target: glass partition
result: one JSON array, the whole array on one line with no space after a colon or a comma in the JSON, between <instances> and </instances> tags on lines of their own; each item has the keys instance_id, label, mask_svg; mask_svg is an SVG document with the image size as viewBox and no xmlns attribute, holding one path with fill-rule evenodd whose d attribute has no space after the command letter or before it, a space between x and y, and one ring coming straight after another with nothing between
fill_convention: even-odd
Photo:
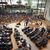
<instances>
[{"instance_id":1,"label":"glass partition","mask_svg":"<svg viewBox=\"0 0 50 50\"><path fill-rule=\"evenodd\" d=\"M31 6L31 7L33 10L33 12L44 12L45 10L46 4L46 0L21 0L21 1L22 6L23 5L27 5L26 4ZM1 1L4 2L6 1L8 4L18 4L17 1L20 1L20 0L0 0L1 3Z\"/></svg>"}]
</instances>

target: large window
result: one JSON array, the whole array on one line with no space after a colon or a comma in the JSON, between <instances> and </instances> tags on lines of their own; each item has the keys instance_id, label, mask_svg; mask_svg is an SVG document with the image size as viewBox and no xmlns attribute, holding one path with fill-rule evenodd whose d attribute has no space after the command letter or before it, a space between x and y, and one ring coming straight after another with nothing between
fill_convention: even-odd
<instances>
[{"instance_id":1,"label":"large window","mask_svg":"<svg viewBox=\"0 0 50 50\"><path fill-rule=\"evenodd\" d=\"M36 9L36 11L40 12L44 12L46 5L46 0L32 0L32 8L35 9Z\"/></svg>"},{"instance_id":2,"label":"large window","mask_svg":"<svg viewBox=\"0 0 50 50\"><path fill-rule=\"evenodd\" d=\"M38 0L32 0L32 7L33 9L37 9Z\"/></svg>"}]
</instances>

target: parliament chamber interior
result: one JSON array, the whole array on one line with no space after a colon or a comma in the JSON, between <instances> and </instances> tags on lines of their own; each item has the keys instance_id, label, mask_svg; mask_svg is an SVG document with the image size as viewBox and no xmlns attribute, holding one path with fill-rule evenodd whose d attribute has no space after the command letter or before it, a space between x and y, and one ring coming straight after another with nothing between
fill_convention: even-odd
<instances>
[{"instance_id":1,"label":"parliament chamber interior","mask_svg":"<svg viewBox=\"0 0 50 50\"><path fill-rule=\"evenodd\" d=\"M50 0L0 0L0 50L50 50Z\"/></svg>"}]
</instances>

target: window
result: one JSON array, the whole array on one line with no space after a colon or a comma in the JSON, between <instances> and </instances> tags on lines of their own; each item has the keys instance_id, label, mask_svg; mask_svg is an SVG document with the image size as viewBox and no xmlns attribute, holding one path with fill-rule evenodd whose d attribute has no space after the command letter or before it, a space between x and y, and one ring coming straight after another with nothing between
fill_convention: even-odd
<instances>
[{"instance_id":1,"label":"window","mask_svg":"<svg viewBox=\"0 0 50 50\"><path fill-rule=\"evenodd\" d=\"M37 6L38 0L32 0L32 7L33 9L37 9Z\"/></svg>"}]
</instances>

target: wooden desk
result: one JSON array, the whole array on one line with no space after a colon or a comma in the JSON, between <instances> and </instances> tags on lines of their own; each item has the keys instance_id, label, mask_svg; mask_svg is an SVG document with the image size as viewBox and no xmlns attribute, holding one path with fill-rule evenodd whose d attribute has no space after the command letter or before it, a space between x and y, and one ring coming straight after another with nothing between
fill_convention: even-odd
<instances>
[{"instance_id":1,"label":"wooden desk","mask_svg":"<svg viewBox=\"0 0 50 50\"><path fill-rule=\"evenodd\" d=\"M18 47L16 41L14 37L14 33L12 33L11 38L12 43L13 47L13 49L12 50L18 49Z\"/></svg>"}]
</instances>

